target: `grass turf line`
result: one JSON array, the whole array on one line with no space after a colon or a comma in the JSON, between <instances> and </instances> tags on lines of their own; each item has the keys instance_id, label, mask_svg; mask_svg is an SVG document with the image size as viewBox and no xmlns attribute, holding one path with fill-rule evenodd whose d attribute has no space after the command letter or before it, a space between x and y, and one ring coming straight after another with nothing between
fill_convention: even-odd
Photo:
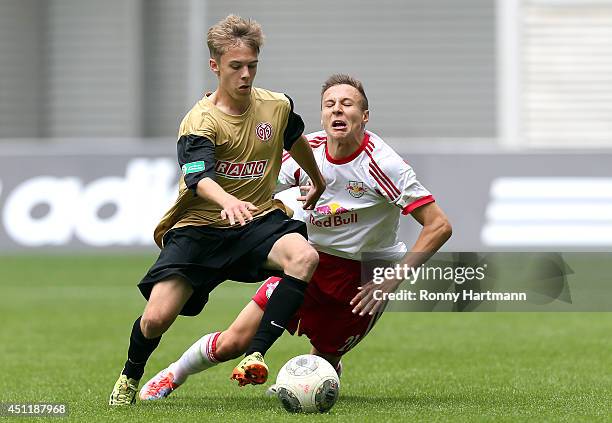
<instances>
[{"instance_id":1,"label":"grass turf line","mask_svg":"<svg viewBox=\"0 0 612 423\"><path fill-rule=\"evenodd\" d=\"M228 380L234 363L225 363L192 378L167 400L118 409L106 406L108 395L124 361L131 324L142 310L145 303L135 285L155 258L151 256L17 256L0 258L0 308L3 320L0 336L0 367L3 377L0 402L66 402L70 409L70 417L59 421L117 422L132 421L244 421L255 422L284 421L381 422L390 421L609 421L612 415L611 339L612 313L387 313L363 343L345 357L340 400L328 415L289 416L275 399L264 397L265 387L238 388ZM204 312L196 318L179 318L150 360L145 377L150 377L171 361L202 334L227 327L253 293L257 286L227 282L214 291ZM284 335L266 356L274 377L279 367L291 357L308 351L308 340Z\"/></svg>"}]
</instances>

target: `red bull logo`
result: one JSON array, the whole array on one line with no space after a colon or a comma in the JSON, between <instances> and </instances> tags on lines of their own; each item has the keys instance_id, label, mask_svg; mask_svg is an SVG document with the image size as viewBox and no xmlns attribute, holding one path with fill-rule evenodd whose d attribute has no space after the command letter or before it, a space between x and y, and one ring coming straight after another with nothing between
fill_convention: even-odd
<instances>
[{"instance_id":1,"label":"red bull logo","mask_svg":"<svg viewBox=\"0 0 612 423\"><path fill-rule=\"evenodd\" d=\"M355 223L357 222L358 214L341 206L337 203L330 203L332 204L315 207L314 213L311 214L309 218L309 223L318 227L335 227Z\"/></svg>"},{"instance_id":2,"label":"red bull logo","mask_svg":"<svg viewBox=\"0 0 612 423\"><path fill-rule=\"evenodd\" d=\"M331 203L328 205L324 205L315 207L315 213L322 215L338 215L343 214L351 212L337 203Z\"/></svg>"},{"instance_id":3,"label":"red bull logo","mask_svg":"<svg viewBox=\"0 0 612 423\"><path fill-rule=\"evenodd\" d=\"M346 187L347 190L351 196L355 198L359 198L363 196L366 192L368 188L365 187L363 182L353 181L349 181L349 183Z\"/></svg>"},{"instance_id":4,"label":"red bull logo","mask_svg":"<svg viewBox=\"0 0 612 423\"><path fill-rule=\"evenodd\" d=\"M335 227L357 223L358 217L357 213L351 213L348 215L333 215L329 216L319 219L315 219L312 213L309 218L309 223L315 226L320 227Z\"/></svg>"}]
</instances>

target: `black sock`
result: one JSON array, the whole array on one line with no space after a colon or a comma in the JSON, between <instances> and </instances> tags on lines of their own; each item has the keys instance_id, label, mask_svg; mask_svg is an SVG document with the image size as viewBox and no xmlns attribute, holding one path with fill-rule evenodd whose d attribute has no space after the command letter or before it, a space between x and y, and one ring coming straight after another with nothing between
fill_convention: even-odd
<instances>
[{"instance_id":1,"label":"black sock","mask_svg":"<svg viewBox=\"0 0 612 423\"><path fill-rule=\"evenodd\" d=\"M123 369L122 373L132 379L140 380L143 374L146 363L152 352L156 349L160 342L162 336L151 339L145 338L140 327L141 315L134 323L131 334L128 352L128 358Z\"/></svg>"},{"instance_id":2,"label":"black sock","mask_svg":"<svg viewBox=\"0 0 612 423\"><path fill-rule=\"evenodd\" d=\"M306 282L288 275L283 275L283 277L273 292L268 301L261 321L257 331L246 353L248 355L254 352L260 352L263 356L272 345L282 334L288 323L295 314L303 302L305 290L308 286Z\"/></svg>"}]
</instances>

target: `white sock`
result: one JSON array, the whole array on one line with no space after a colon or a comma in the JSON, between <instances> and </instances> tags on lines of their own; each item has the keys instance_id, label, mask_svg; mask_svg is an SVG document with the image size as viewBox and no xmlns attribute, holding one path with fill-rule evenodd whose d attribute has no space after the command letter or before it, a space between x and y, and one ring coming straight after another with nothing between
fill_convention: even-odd
<instances>
[{"instance_id":1,"label":"white sock","mask_svg":"<svg viewBox=\"0 0 612 423\"><path fill-rule=\"evenodd\" d=\"M170 365L169 370L174 374L174 383L180 385L186 380L188 376L198 373L214 366L220 362L215 356L216 340L221 332L214 332L204 336L193 344L188 350L184 352L180 359Z\"/></svg>"}]
</instances>

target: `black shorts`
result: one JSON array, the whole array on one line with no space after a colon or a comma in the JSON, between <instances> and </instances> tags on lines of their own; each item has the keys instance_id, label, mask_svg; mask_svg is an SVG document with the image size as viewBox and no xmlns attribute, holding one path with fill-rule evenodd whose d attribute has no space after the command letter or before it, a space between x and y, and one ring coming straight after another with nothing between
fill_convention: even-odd
<instances>
[{"instance_id":1,"label":"black shorts","mask_svg":"<svg viewBox=\"0 0 612 423\"><path fill-rule=\"evenodd\" d=\"M216 228L205 226L188 226L171 230L164 235L164 246L157 260L138 285L143 296L148 300L154 284L174 276L180 276L190 283L194 292L183 308L180 315L194 316L200 313L208 300L209 294L216 286L228 279L243 282L258 282L282 272L262 268L274 243L283 236L290 233L298 233L307 238L306 225L302 222L291 219L280 210L275 210L243 227L223 228Z\"/></svg>"}]
</instances>

